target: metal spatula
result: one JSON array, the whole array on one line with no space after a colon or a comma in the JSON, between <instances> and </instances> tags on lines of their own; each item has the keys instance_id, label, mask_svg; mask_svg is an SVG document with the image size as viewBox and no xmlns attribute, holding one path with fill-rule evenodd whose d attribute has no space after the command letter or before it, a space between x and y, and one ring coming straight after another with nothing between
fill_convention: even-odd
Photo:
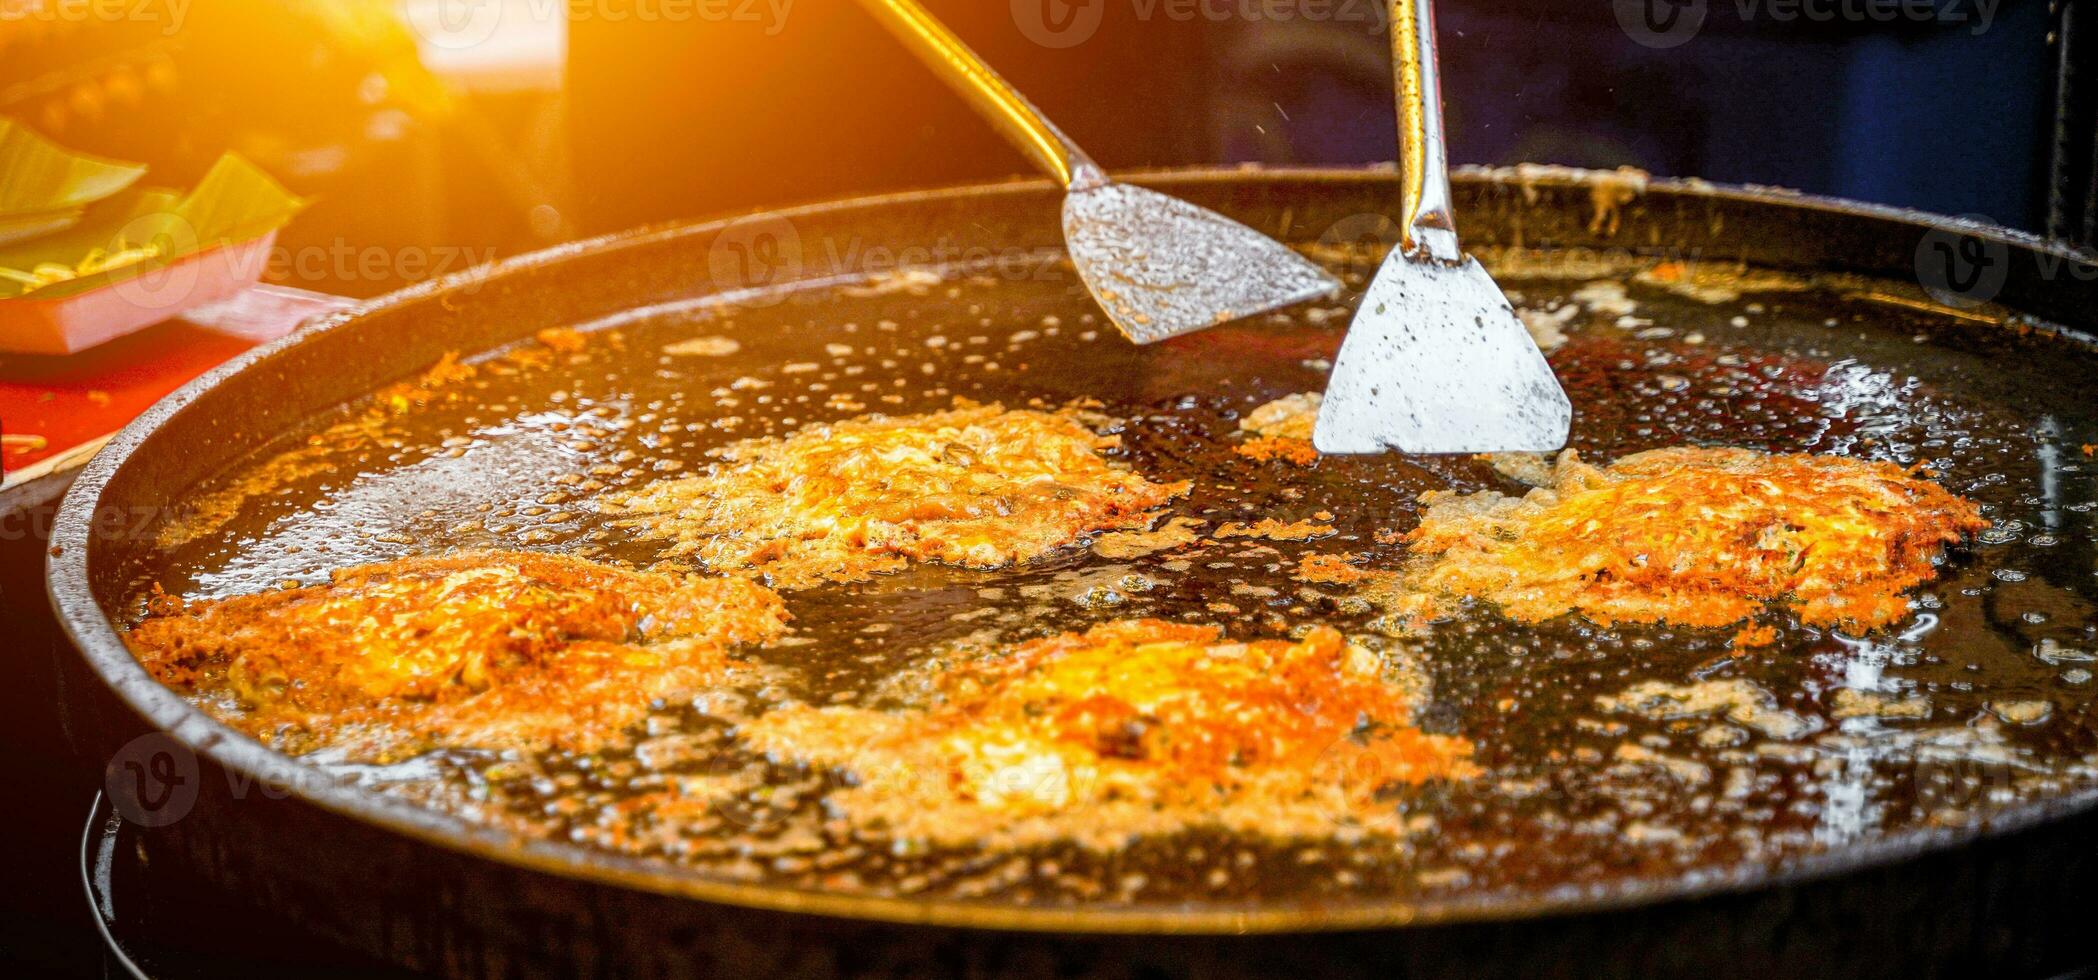
<instances>
[{"instance_id":1,"label":"metal spatula","mask_svg":"<svg viewBox=\"0 0 2098 980\"><path fill-rule=\"evenodd\" d=\"M1320 296L1339 287L1337 282L1312 263L1256 231L1216 213L1152 191L1113 182L1077 146L915 0L860 0L860 5L998 128L1006 138L1067 188L1062 216L1068 253L1083 282L1119 330L1137 344L1150 343Z\"/></svg>"},{"instance_id":2,"label":"metal spatula","mask_svg":"<svg viewBox=\"0 0 2098 980\"><path fill-rule=\"evenodd\" d=\"M1459 248L1451 212L1431 0L1392 0L1392 31L1397 79L1403 197L1400 219L1406 238L1388 254L1364 296L1337 357L1315 427L1314 446L1323 453L1372 453L1392 449L1413 453L1458 453L1553 450L1565 445L1571 418L1571 404L1542 354L1487 271Z\"/></svg>"}]
</instances>

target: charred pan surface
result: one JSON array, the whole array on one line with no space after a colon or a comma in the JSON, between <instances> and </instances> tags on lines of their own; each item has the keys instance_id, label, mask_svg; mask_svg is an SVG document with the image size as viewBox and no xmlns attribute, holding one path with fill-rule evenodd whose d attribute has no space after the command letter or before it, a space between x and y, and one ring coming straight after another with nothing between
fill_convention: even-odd
<instances>
[{"instance_id":1,"label":"charred pan surface","mask_svg":"<svg viewBox=\"0 0 2098 980\"><path fill-rule=\"evenodd\" d=\"M713 569L753 569L782 589L862 580L921 560L989 570L1036 558L1096 532L1149 528L1155 510L1188 491L1188 483L1159 484L1108 462L1098 451L1118 445L1117 437L1097 435L1069 413L1008 411L993 405L896 418L877 417L810 426L783 439L751 439L721 448L711 474L648 486L611 504L619 512L634 514L637 532L674 541L670 554L692 558Z\"/></svg>"},{"instance_id":2,"label":"charred pan surface","mask_svg":"<svg viewBox=\"0 0 2098 980\"><path fill-rule=\"evenodd\" d=\"M201 695L227 721L273 744L294 749L337 746L361 756L387 757L433 746L589 750L603 747L645 714L650 702L723 684L742 669L729 655L731 647L775 639L785 630L786 609L774 593L745 579L639 572L566 556L499 552L410 559L341 570L323 585L189 603L166 597L125 638L144 666L163 682Z\"/></svg>"}]
</instances>

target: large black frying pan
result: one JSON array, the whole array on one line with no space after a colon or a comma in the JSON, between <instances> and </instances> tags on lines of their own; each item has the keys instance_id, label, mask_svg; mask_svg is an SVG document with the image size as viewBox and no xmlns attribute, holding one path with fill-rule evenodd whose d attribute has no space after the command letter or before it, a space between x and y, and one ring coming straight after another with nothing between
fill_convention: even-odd
<instances>
[{"instance_id":1,"label":"large black frying pan","mask_svg":"<svg viewBox=\"0 0 2098 980\"><path fill-rule=\"evenodd\" d=\"M1303 474L1248 470L1228 453L1227 420L1264 399L1317 387L1346 315L1333 305L1140 349L1085 335L1088 305L1058 264L1055 193L1034 183L911 194L616 236L538 254L334 314L181 390L122 432L73 485L54 535L50 591L81 656L70 666L75 730L100 738L116 788L146 787L117 809L165 826L142 832L142 847L333 939L418 969L466 975L1151 975L1932 974L2042 975L2089 962L2098 880L2090 672L2095 581L2092 378L2098 287L2076 257L2016 233L1796 195L1550 170L1463 175L1456 186L1470 245L1529 250L1501 269L1504 283L1535 306L1665 257L1689 269L1750 271L1720 293L1632 283L1633 312L1586 312L1555 359L1577 405L1575 445L1602 460L1658 444L1735 444L1921 461L1999 522L1982 544L1954 555L1905 633L1857 639L1791 626L1771 652L1739 656L1699 631L1514 628L1481 610L1419 650L1437 692L1426 723L1476 739L1493 778L1421 794L1404 804L1438 821L1409 857L1344 874L1295 852L1256 854L1251 886L1208 891L1184 840L1101 861L1066 855L1067 871L1141 885L1107 900L1082 900L1032 881L974 899L950 876L908 894L873 873L853 892L811 886L787 871L750 878L478 825L338 781L231 732L143 673L118 638L146 582L194 594L249 591L347 562L512 540L531 520L458 537L436 530L489 494L520 496L561 459L497 454L452 469L414 446L491 420L431 419L407 443L250 506L203 540L163 548L153 522L188 495L383 384L418 372L447 351L488 351L548 327L616 322L626 347L571 372L492 388L506 418L566 398L700 418L698 393L744 374L775 380L769 419L782 427L854 411L796 400L783 364L880 333L916 411L957 395L1010 402L1094 395L1127 418L1132 464L1207 487L1188 506L1246 518L1330 508L1349 531L1404 530L1421 489L1511 487L1474 460L1332 459ZM1079 558L984 577L936 569L795 597L804 673L865 685L865 664L938 638L987 582L1062 588L1099 564ZM1158 174L1145 181L1317 252L1361 282L1396 181L1370 172ZM1636 681L1733 677L1759 683L1821 731L1759 755L1698 733L1717 724L1612 718L1593 700ZM1267 572L1202 565L1161 589L1124 596L1116 615L1190 615ZM1928 723L1832 718L1833 691L1848 686L1929 697ZM1356 614L1254 589L1233 632L1259 632L1264 611L1364 628ZM655 352L695 332L739 337L742 352L700 368ZM1022 636L1104 617L1054 600L1005 623ZM570 548L604 526L564 511L533 546ZM1641 738L1690 769L1611 760L1610 746ZM945 280L880 279L900 261L931 266ZM870 642L858 628L884 618L907 628ZM647 560L647 552L607 538L614 557Z\"/></svg>"}]
</instances>

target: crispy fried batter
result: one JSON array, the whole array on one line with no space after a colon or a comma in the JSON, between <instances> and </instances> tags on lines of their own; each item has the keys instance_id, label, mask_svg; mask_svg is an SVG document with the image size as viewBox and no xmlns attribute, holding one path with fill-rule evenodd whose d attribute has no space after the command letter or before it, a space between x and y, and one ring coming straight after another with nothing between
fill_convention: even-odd
<instances>
[{"instance_id":1,"label":"crispy fried batter","mask_svg":"<svg viewBox=\"0 0 2098 980\"><path fill-rule=\"evenodd\" d=\"M1263 404L1250 411L1240 422L1241 430L1260 436L1304 440L1312 438L1323 397L1321 393L1312 392L1289 395Z\"/></svg>"},{"instance_id":2,"label":"crispy fried batter","mask_svg":"<svg viewBox=\"0 0 2098 980\"><path fill-rule=\"evenodd\" d=\"M1769 646L1778 640L1778 631L1768 624L1744 623L1729 640L1733 646L1740 649L1746 649Z\"/></svg>"},{"instance_id":3,"label":"crispy fried batter","mask_svg":"<svg viewBox=\"0 0 2098 980\"><path fill-rule=\"evenodd\" d=\"M1490 600L1517 620L1538 621L1573 611L1602 624L1618 620L1712 627L1734 625L1769 606L1792 605L1804 623L1861 630L1894 623L1908 613L1902 591L1935 576L1933 561L1945 546L1989 525L1973 504L1892 464L1822 456L1772 455L1739 449L1670 448L1631 455L1603 469L1584 464L1569 450L1556 464L1553 484L1518 499L1496 494L1429 493L1421 524L1408 537L1414 553L1434 560L1406 577L1406 589L1446 597L1473 596Z\"/></svg>"},{"instance_id":4,"label":"crispy fried batter","mask_svg":"<svg viewBox=\"0 0 2098 980\"><path fill-rule=\"evenodd\" d=\"M1118 438L1098 436L1069 414L980 406L918 416L862 419L810 426L784 439L749 439L716 451L722 460L703 476L656 484L612 502L642 534L672 540L671 554L694 557L712 569L756 569L777 587L796 588L832 581L855 581L902 568L910 559L990 569L1032 559L1098 531L1148 528L1151 511L1188 491L1188 483L1159 484L1109 464L1097 451L1115 446Z\"/></svg>"},{"instance_id":5,"label":"crispy fried batter","mask_svg":"<svg viewBox=\"0 0 2098 980\"><path fill-rule=\"evenodd\" d=\"M1374 801L1389 786L1471 775L1468 741L1423 733L1410 725L1417 685L1391 675L1385 660L1322 626L1299 641L1228 642L1217 628L1137 619L1028 642L934 676L932 707L896 713L845 707L795 707L765 715L743 729L747 741L776 757L848 771L857 783L834 799L854 825L913 839L960 843L996 833L1015 843L1064 838L1111 849L1136 834L1212 826L1283 836L1323 833L1346 821L1391 831L1394 808Z\"/></svg>"},{"instance_id":6,"label":"crispy fried batter","mask_svg":"<svg viewBox=\"0 0 2098 980\"><path fill-rule=\"evenodd\" d=\"M1335 528L1329 524L1303 520L1288 522L1267 518L1254 523L1236 522L1227 522L1219 526L1212 536L1220 540L1237 537L1254 538L1264 538L1277 541L1302 541L1318 539L1337 533Z\"/></svg>"},{"instance_id":7,"label":"crispy fried batter","mask_svg":"<svg viewBox=\"0 0 2098 980\"><path fill-rule=\"evenodd\" d=\"M1346 585L1374 579L1379 573L1358 567L1364 556L1358 553L1324 554L1305 554L1300 558L1296 575L1298 580L1309 583Z\"/></svg>"},{"instance_id":8,"label":"crispy fried batter","mask_svg":"<svg viewBox=\"0 0 2098 980\"><path fill-rule=\"evenodd\" d=\"M1259 462L1279 460L1297 466L1307 466L1317 461L1319 455L1312 443L1305 439L1280 436L1260 436L1236 446L1234 452Z\"/></svg>"},{"instance_id":9,"label":"crispy fried batter","mask_svg":"<svg viewBox=\"0 0 2098 980\"><path fill-rule=\"evenodd\" d=\"M125 638L143 665L165 683L206 696L219 693L235 700L228 722L287 748L344 745L364 754L383 755L434 745L494 748L550 746L586 751L602 746L644 715L651 701L682 696L719 682L739 666L726 655L729 646L776 639L788 618L779 596L748 580L633 571L567 556L506 552L403 559L339 571L324 585L190 603L164 598Z\"/></svg>"},{"instance_id":10,"label":"crispy fried batter","mask_svg":"<svg viewBox=\"0 0 2098 980\"><path fill-rule=\"evenodd\" d=\"M1114 532L1098 535L1091 543L1091 551L1100 557L1115 560L1126 560L1197 544L1202 540L1198 530L1207 522L1196 518L1174 517L1156 529Z\"/></svg>"}]
</instances>

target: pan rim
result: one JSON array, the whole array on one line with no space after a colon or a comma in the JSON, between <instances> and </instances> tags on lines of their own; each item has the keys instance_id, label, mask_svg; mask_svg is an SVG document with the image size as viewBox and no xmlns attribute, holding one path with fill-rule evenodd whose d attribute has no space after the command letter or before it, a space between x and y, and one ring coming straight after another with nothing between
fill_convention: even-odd
<instances>
[{"instance_id":1,"label":"pan rim","mask_svg":"<svg viewBox=\"0 0 2098 980\"><path fill-rule=\"evenodd\" d=\"M723 879L669 864L501 830L340 783L311 764L275 751L221 723L153 679L133 657L93 593L89 573L94 520L108 485L130 458L172 419L217 385L311 336L348 328L368 316L438 297L465 285L640 245L714 234L739 219L735 218L667 223L568 243L410 287L317 318L289 336L251 350L208 372L159 401L114 436L82 470L63 499L53 526L46 581L53 608L75 651L118 699L156 730L229 772L255 777L296 771L317 777L293 781L289 800L451 852L565 879L747 909L942 928L1077 934L1219 935L1361 931L1590 914L1780 888L1880 869L1984 840L1999 838L2098 808L2098 786L2014 806L1987 819L1952 827L1918 828L1770 866L1746 861L1674 877L1445 898L1247 906L1041 907L981 901L850 894ZM1835 212L1930 230L1943 229L2086 263L2090 257L2022 232L1915 211L1763 188L1734 187L1693 180L1652 180L1647 192L1735 199L1740 202ZM1137 172L1127 177L1168 190L1206 185L1394 182L1389 168L1204 168ZM1051 189L1045 180L998 182L849 199L757 212L789 218L909 205L916 201L1038 195ZM1458 182L1528 181L1590 187L1622 175L1555 168L1528 173L1466 167Z\"/></svg>"}]
</instances>

